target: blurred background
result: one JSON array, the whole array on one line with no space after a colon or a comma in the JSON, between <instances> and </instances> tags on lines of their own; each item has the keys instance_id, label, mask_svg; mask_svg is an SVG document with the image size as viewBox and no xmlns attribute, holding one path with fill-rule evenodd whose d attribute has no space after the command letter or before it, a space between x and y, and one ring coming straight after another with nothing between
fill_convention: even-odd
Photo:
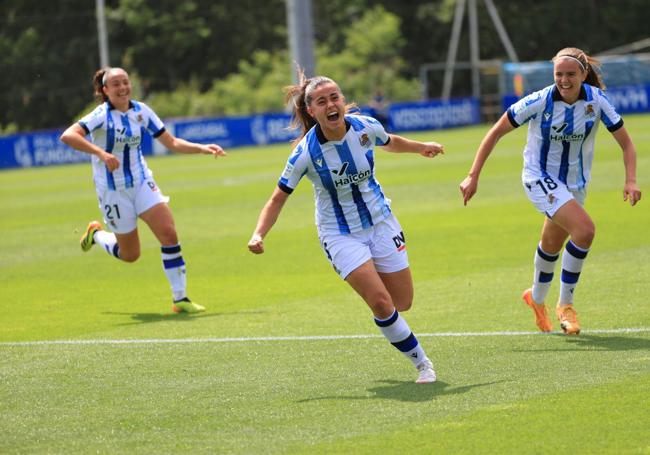
<instances>
[{"instance_id":1,"label":"blurred background","mask_svg":"<svg viewBox=\"0 0 650 455\"><path fill-rule=\"evenodd\" d=\"M390 103L473 96L480 105L480 121L488 121L501 114L506 97L519 96L553 82L548 60L563 46L577 46L589 53L624 62L604 74L609 86L650 84L646 51L650 48L650 11L647 0L442 0L428 1L406 0L66 0L1 0L0 11L0 135L64 127L94 107L91 75L104 64L123 67L131 74L135 98L146 101L162 118L239 116L284 111L282 87L293 82L295 59L315 73L328 75L339 82L349 101L374 108L378 115ZM618 83L609 79L626 76Z\"/></svg>"}]
</instances>

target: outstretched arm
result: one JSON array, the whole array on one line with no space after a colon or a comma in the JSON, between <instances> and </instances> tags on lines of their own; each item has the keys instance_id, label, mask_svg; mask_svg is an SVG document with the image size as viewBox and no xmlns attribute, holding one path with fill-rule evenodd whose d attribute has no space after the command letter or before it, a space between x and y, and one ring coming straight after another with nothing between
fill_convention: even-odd
<instances>
[{"instance_id":1,"label":"outstretched arm","mask_svg":"<svg viewBox=\"0 0 650 455\"><path fill-rule=\"evenodd\" d=\"M289 196L289 194L276 187L274 191L262 210L259 216L257 224L253 234L248 244L248 248L252 253L259 254L263 253L264 251L263 239L273 226L277 220L280 213Z\"/></svg>"},{"instance_id":2,"label":"outstretched arm","mask_svg":"<svg viewBox=\"0 0 650 455\"><path fill-rule=\"evenodd\" d=\"M384 147L384 149L390 152L399 153L407 152L408 153L418 153L423 156L432 158L439 154L444 153L444 147L440 144L436 142L422 142L411 140L395 134L389 134L390 140Z\"/></svg>"},{"instance_id":3,"label":"outstretched arm","mask_svg":"<svg viewBox=\"0 0 650 455\"><path fill-rule=\"evenodd\" d=\"M636 183L636 152L635 147L625 127L623 126L614 132L613 135L623 152L623 158L625 169L625 183L623 193L624 201L629 201L630 205L635 205L641 198L641 192Z\"/></svg>"},{"instance_id":4,"label":"outstretched arm","mask_svg":"<svg viewBox=\"0 0 650 455\"><path fill-rule=\"evenodd\" d=\"M460 190L463 195L464 205L467 205L468 201L473 197L477 190L480 173L487 159L500 138L511 131L515 128L508 118L507 113L504 113L502 116L488 132L483 139L478 149L474 160L468 175L460 184Z\"/></svg>"},{"instance_id":5,"label":"outstretched arm","mask_svg":"<svg viewBox=\"0 0 650 455\"><path fill-rule=\"evenodd\" d=\"M225 156L226 152L217 144L201 144L188 141L174 136L166 130L164 133L160 135L157 139L168 149L178 153L182 153L191 154L195 153L210 154L216 158L220 156Z\"/></svg>"},{"instance_id":6,"label":"outstretched arm","mask_svg":"<svg viewBox=\"0 0 650 455\"><path fill-rule=\"evenodd\" d=\"M118 159L114 155L107 152L96 145L87 139L86 138L86 132L82 126L76 123L66 129L61 135L60 140L69 146L79 151L97 156L106 166L110 172L111 172L118 168L120 163Z\"/></svg>"}]
</instances>

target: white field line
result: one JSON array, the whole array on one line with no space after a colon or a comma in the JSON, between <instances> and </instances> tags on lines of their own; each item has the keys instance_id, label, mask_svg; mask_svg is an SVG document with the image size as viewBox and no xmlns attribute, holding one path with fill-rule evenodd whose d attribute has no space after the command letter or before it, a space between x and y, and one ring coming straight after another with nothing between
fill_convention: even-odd
<instances>
[{"instance_id":1,"label":"white field line","mask_svg":"<svg viewBox=\"0 0 650 455\"><path fill-rule=\"evenodd\" d=\"M155 339L108 339L52 340L8 342L0 342L0 347L42 346L61 345L110 345L133 344L160 344L193 343L229 343L262 342L289 341L308 341L383 338L381 334L362 334L358 335L335 335L313 336L280 336L258 337L210 338ZM514 336L545 336L549 334L536 331L494 331L492 332L450 332L428 333L416 333L417 338L434 337L491 337ZM639 328L601 329L583 330L581 334L617 334L650 332L650 327L641 327ZM551 332L550 334L561 334L561 332Z\"/></svg>"}]
</instances>

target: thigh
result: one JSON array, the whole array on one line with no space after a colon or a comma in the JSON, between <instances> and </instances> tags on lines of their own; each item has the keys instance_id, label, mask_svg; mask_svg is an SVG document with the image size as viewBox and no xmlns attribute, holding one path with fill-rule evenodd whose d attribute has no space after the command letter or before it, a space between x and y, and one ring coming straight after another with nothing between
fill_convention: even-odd
<instances>
[{"instance_id":1,"label":"thigh","mask_svg":"<svg viewBox=\"0 0 650 455\"><path fill-rule=\"evenodd\" d=\"M398 311L407 311L411 307L413 299L414 293L412 276L409 268L408 267L399 271L390 273L378 273L380 278L391 297L393 304Z\"/></svg>"},{"instance_id":2,"label":"thigh","mask_svg":"<svg viewBox=\"0 0 650 455\"><path fill-rule=\"evenodd\" d=\"M167 204L163 202L161 202L140 214L140 218L146 223L162 245L174 245L178 243L178 238L176 232L173 216L171 210Z\"/></svg>"},{"instance_id":3,"label":"thigh","mask_svg":"<svg viewBox=\"0 0 650 455\"><path fill-rule=\"evenodd\" d=\"M137 215L134 201L135 193L131 190L113 190L97 188L97 192L100 210L102 211L104 222L108 229L116 234L128 234L137 228Z\"/></svg>"},{"instance_id":4,"label":"thigh","mask_svg":"<svg viewBox=\"0 0 650 455\"><path fill-rule=\"evenodd\" d=\"M367 304L375 317L382 319L389 317L393 314L395 308L390 295L383 282L376 270L372 260L368 260L348 274L346 280L350 285L363 299Z\"/></svg>"}]
</instances>

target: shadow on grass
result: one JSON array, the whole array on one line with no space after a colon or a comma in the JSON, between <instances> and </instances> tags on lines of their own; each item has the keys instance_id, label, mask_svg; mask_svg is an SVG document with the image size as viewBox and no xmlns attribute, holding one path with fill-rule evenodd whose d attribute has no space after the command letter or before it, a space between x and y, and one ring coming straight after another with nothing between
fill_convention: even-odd
<instances>
[{"instance_id":1,"label":"shadow on grass","mask_svg":"<svg viewBox=\"0 0 650 455\"><path fill-rule=\"evenodd\" d=\"M439 397L449 395L453 395L465 393L475 388L487 386L506 381L498 381L461 386L451 387L449 384L439 380L432 384L417 384L411 381L382 380L384 381L376 381L382 384L368 389L372 396L346 396L345 395L320 397L298 400L298 402L307 402L321 400L361 400L384 399L397 400L407 402L424 402L431 401Z\"/></svg>"},{"instance_id":2,"label":"shadow on grass","mask_svg":"<svg viewBox=\"0 0 650 455\"><path fill-rule=\"evenodd\" d=\"M186 313L182 313L178 314L174 313L139 313L117 312L104 312L103 314L111 315L128 316L133 322L118 323L116 326L126 326L138 324L177 321L188 321L210 317L220 316L225 313L204 313L193 315Z\"/></svg>"},{"instance_id":3,"label":"shadow on grass","mask_svg":"<svg viewBox=\"0 0 650 455\"><path fill-rule=\"evenodd\" d=\"M644 350L650 351L650 339L646 338L634 337L596 335L582 334L578 336L557 335L564 338L566 345L557 347L552 349L517 349L516 352L547 352L570 351L588 351L592 350L599 351L621 351Z\"/></svg>"}]
</instances>

